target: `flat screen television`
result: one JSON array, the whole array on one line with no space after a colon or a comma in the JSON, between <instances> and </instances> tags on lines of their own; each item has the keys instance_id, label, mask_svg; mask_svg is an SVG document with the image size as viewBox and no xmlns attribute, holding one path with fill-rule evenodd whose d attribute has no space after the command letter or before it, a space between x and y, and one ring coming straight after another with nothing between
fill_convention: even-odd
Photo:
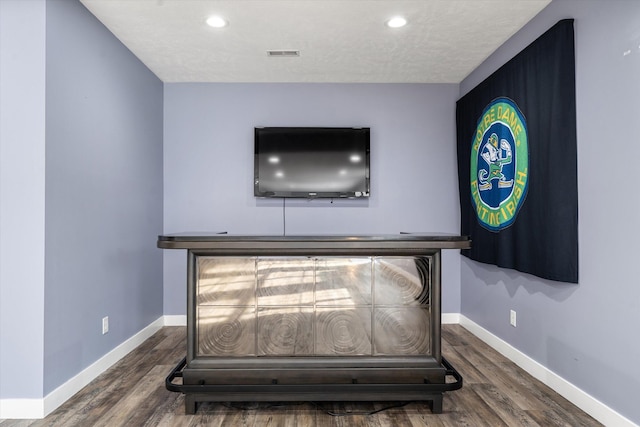
<instances>
[{"instance_id":1,"label":"flat screen television","mask_svg":"<svg viewBox=\"0 0 640 427\"><path fill-rule=\"evenodd\" d=\"M351 198L368 197L370 190L370 128L293 127L256 127L254 138L255 147L254 166L254 195L258 197L299 198Z\"/></svg>"}]
</instances>

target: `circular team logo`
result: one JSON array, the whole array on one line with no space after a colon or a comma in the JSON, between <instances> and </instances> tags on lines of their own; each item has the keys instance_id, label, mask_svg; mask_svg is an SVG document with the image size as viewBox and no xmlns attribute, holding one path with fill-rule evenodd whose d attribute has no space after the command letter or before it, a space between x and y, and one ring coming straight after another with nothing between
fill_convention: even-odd
<instances>
[{"instance_id":1,"label":"circular team logo","mask_svg":"<svg viewBox=\"0 0 640 427\"><path fill-rule=\"evenodd\" d=\"M484 110L478 122L471 146L471 198L479 223L485 228L491 231L499 231L509 226L514 222L518 212L524 202L528 186L528 138L525 118L514 101L504 96L492 101Z\"/></svg>"}]
</instances>

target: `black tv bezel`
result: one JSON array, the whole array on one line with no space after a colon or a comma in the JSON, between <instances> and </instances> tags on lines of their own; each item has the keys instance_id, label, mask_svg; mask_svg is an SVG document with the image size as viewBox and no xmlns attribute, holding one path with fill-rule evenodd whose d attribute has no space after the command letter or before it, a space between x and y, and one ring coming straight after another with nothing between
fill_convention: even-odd
<instances>
[{"instance_id":1,"label":"black tv bezel","mask_svg":"<svg viewBox=\"0 0 640 427\"><path fill-rule=\"evenodd\" d=\"M286 127L276 126L274 127L254 127L254 196L260 198L300 198L305 199L328 198L356 199L368 198L370 194L370 127L304 127L300 126L292 127ZM353 191L318 191L314 192L310 191L259 191L259 164L258 135L259 131L264 129L281 130L331 130L343 131L348 130L366 131L368 138L366 138L365 157L365 175L366 191L359 192Z\"/></svg>"}]
</instances>

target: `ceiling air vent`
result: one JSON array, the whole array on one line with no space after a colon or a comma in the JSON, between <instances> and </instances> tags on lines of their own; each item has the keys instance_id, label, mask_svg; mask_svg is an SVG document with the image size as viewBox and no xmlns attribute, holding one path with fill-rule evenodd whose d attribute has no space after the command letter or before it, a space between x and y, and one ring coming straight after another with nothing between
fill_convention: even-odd
<instances>
[{"instance_id":1,"label":"ceiling air vent","mask_svg":"<svg viewBox=\"0 0 640 427\"><path fill-rule=\"evenodd\" d=\"M268 50L267 52L267 56L272 57L299 57L300 55L300 51L296 50Z\"/></svg>"}]
</instances>

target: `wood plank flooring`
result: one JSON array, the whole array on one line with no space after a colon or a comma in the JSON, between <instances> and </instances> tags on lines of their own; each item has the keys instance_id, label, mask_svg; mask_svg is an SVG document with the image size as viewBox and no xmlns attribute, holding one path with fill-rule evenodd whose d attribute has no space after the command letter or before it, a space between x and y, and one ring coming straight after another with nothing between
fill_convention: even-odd
<instances>
[{"instance_id":1,"label":"wood plank flooring","mask_svg":"<svg viewBox=\"0 0 640 427\"><path fill-rule=\"evenodd\" d=\"M164 378L186 353L186 327L165 327L79 392L43 420L0 420L0 427L84 426L182 426L186 427L205 426L283 427L308 426L328 427L349 426L397 427L414 426L477 426L600 426L600 424L549 388L533 378L459 325L442 325L442 351L444 356L464 377L463 389L444 394L443 414L432 414L425 402L414 402L401 407L388 408L393 402L286 403L281 405L264 403L222 404L202 403L195 415L184 415L184 397L180 394L167 391L164 387Z\"/></svg>"}]
</instances>

